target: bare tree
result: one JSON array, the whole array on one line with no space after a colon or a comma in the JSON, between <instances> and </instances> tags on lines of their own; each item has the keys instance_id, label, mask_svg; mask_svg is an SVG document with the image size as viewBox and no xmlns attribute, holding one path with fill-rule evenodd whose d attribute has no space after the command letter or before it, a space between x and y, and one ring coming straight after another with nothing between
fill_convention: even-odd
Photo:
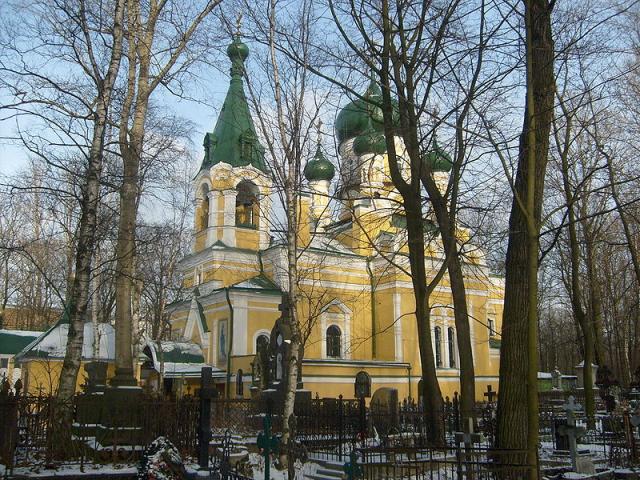
<instances>
[{"instance_id":1,"label":"bare tree","mask_svg":"<svg viewBox=\"0 0 640 480\"><path fill-rule=\"evenodd\" d=\"M112 381L113 385L135 385L133 358L133 349L132 299L134 295L136 227L141 185L141 162L147 147L146 127L150 98L159 85L169 85L185 75L189 67L197 58L197 53L189 51L189 46L201 25L221 0L211 0L187 7L179 2L153 1L144 5L134 0L127 0L127 76L125 82L125 94L119 120L119 145L123 168L123 176L120 190L120 220L118 225L116 299L116 375Z\"/></svg>"},{"instance_id":2,"label":"bare tree","mask_svg":"<svg viewBox=\"0 0 640 480\"><path fill-rule=\"evenodd\" d=\"M509 225L509 243L506 260L505 298L500 373L500 395L498 401L498 445L502 448L528 449L527 461L531 468L529 478L537 478L538 462L537 321L537 295L539 240L545 175L548 157L549 139L554 103L554 47L551 28L551 15L554 3L546 0L526 0L524 4L526 64L526 104L522 131Z\"/></svg>"}]
</instances>

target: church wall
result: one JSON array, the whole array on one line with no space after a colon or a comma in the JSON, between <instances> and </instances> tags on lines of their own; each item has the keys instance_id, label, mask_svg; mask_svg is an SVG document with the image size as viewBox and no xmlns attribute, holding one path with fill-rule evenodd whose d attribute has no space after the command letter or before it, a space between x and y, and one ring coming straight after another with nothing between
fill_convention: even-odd
<instances>
[{"instance_id":1,"label":"church wall","mask_svg":"<svg viewBox=\"0 0 640 480\"><path fill-rule=\"evenodd\" d=\"M194 235L194 247L193 247L195 252L198 252L204 249L207 236L207 230L205 229L206 230L201 230Z\"/></svg>"},{"instance_id":2,"label":"church wall","mask_svg":"<svg viewBox=\"0 0 640 480\"><path fill-rule=\"evenodd\" d=\"M20 364L24 393L30 395L48 395L57 393L60 374L62 369L63 359L43 359L30 359L25 361ZM84 360L81 362L76 384L76 392L82 391L82 386L86 381L87 375L84 367L86 362ZM109 361L107 369L107 380L115 375L115 364ZM139 369L136 369L137 376L139 379Z\"/></svg>"},{"instance_id":3,"label":"church wall","mask_svg":"<svg viewBox=\"0 0 640 480\"><path fill-rule=\"evenodd\" d=\"M394 308L394 298L390 291L378 291L375 292L376 304L376 359L391 361L395 359L394 328L393 324L395 319Z\"/></svg>"},{"instance_id":4,"label":"church wall","mask_svg":"<svg viewBox=\"0 0 640 480\"><path fill-rule=\"evenodd\" d=\"M245 344L245 354L254 356L255 352L255 343L258 334L264 332L270 336L271 331L275 322L281 313L278 309L280 302L280 297L275 297L271 302L264 301L250 300L248 304L248 316L247 331L243 333Z\"/></svg>"},{"instance_id":5,"label":"church wall","mask_svg":"<svg viewBox=\"0 0 640 480\"><path fill-rule=\"evenodd\" d=\"M248 228L236 228L236 244L238 248L243 248L257 251L259 248L259 231Z\"/></svg>"},{"instance_id":6,"label":"church wall","mask_svg":"<svg viewBox=\"0 0 640 480\"><path fill-rule=\"evenodd\" d=\"M219 323L222 321L228 321L224 328L229 329L228 323L229 315L228 304L224 301L217 301L214 303L203 305L204 313L209 332L207 334L209 342L209 346L206 357L211 364L216 367L221 368L226 370L227 366L226 359L220 363L219 352L220 347L218 338L219 332ZM228 330L226 330L227 341L225 347L225 351L228 351Z\"/></svg>"}]
</instances>

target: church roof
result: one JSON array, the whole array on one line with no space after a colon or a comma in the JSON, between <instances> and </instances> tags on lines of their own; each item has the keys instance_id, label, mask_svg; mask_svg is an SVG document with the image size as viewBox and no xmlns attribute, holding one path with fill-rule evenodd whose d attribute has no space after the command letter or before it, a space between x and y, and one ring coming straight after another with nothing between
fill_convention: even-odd
<instances>
[{"instance_id":1,"label":"church roof","mask_svg":"<svg viewBox=\"0 0 640 480\"><path fill-rule=\"evenodd\" d=\"M164 377L168 378L185 377L200 377L202 367L210 367L206 362L201 348L198 344L191 342L167 341L156 342L150 339L146 339L143 351L152 361L154 369L159 372L162 370ZM213 367L214 373L223 371Z\"/></svg>"},{"instance_id":2,"label":"church roof","mask_svg":"<svg viewBox=\"0 0 640 480\"><path fill-rule=\"evenodd\" d=\"M271 291L280 293L283 291L276 284L263 274L258 275L232 285L228 288L236 290L256 290Z\"/></svg>"},{"instance_id":3,"label":"church roof","mask_svg":"<svg viewBox=\"0 0 640 480\"><path fill-rule=\"evenodd\" d=\"M209 332L209 328L207 324L206 317L204 313L204 308L199 300L200 294L198 287L194 288L194 294L196 305L198 312L198 316L203 332Z\"/></svg>"},{"instance_id":4,"label":"church roof","mask_svg":"<svg viewBox=\"0 0 640 480\"><path fill-rule=\"evenodd\" d=\"M316 153L313 159L306 164L304 171L305 178L310 181L319 180L324 180L328 181L332 180L335 174L335 168L329 160L328 161L322 152L320 144L318 144Z\"/></svg>"},{"instance_id":5,"label":"church roof","mask_svg":"<svg viewBox=\"0 0 640 480\"><path fill-rule=\"evenodd\" d=\"M453 161L450 155L438 145L437 140L434 138L431 150L424 155L423 161L428 164L433 172L447 172L451 171L453 165Z\"/></svg>"},{"instance_id":6,"label":"church roof","mask_svg":"<svg viewBox=\"0 0 640 480\"><path fill-rule=\"evenodd\" d=\"M383 114L381 106L382 102L382 92L377 82L372 79L362 97L354 100L349 103L339 112L334 125L336 135L339 146L346 140L364 135L360 143L360 154L373 152L378 149L384 144L386 152L386 144L380 142L380 135L383 131ZM393 126L399 126L398 108L397 101L393 100Z\"/></svg>"},{"instance_id":7,"label":"church roof","mask_svg":"<svg viewBox=\"0 0 640 480\"><path fill-rule=\"evenodd\" d=\"M33 358L62 360L65 356L66 350L69 326L68 319L66 323L64 314L60 321L47 331L42 333L39 337L21 350L15 358L20 361ZM84 324L82 355L82 360L92 359L111 360L115 360L115 330L112 325L105 323L101 323L97 325L98 344L98 351L96 356L93 351L94 333L94 325L89 322Z\"/></svg>"},{"instance_id":8,"label":"church roof","mask_svg":"<svg viewBox=\"0 0 640 480\"><path fill-rule=\"evenodd\" d=\"M31 343L40 336L44 332L36 331L10 330L0 329L0 354L5 354L14 355L21 351L25 347Z\"/></svg>"},{"instance_id":9,"label":"church roof","mask_svg":"<svg viewBox=\"0 0 640 480\"><path fill-rule=\"evenodd\" d=\"M208 168L218 163L224 162L234 167L246 166L250 165L266 173L267 169L264 159L264 147L259 143L243 86L244 62L249 53L248 47L236 36L226 51L232 63L229 88L213 132L205 135L204 141L205 155L200 169Z\"/></svg>"}]
</instances>

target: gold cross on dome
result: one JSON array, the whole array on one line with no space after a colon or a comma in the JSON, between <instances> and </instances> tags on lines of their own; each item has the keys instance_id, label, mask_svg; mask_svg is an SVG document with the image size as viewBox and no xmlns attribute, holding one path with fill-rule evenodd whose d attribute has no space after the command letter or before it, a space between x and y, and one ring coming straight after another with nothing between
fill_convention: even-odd
<instances>
[{"instance_id":1,"label":"gold cross on dome","mask_svg":"<svg viewBox=\"0 0 640 480\"><path fill-rule=\"evenodd\" d=\"M241 12L239 12L236 18L236 36L239 37L240 37L241 33L242 19L243 16Z\"/></svg>"}]
</instances>

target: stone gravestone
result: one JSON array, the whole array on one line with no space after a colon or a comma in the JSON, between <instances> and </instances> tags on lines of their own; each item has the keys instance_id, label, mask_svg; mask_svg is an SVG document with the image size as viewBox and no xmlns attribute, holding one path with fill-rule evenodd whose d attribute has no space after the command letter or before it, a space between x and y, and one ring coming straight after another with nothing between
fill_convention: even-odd
<instances>
[{"instance_id":1,"label":"stone gravestone","mask_svg":"<svg viewBox=\"0 0 640 480\"><path fill-rule=\"evenodd\" d=\"M579 474L592 475L596 474L595 466L591 458L587 457L576 457L576 466L575 471Z\"/></svg>"},{"instance_id":2,"label":"stone gravestone","mask_svg":"<svg viewBox=\"0 0 640 480\"><path fill-rule=\"evenodd\" d=\"M584 361L575 367L577 378L577 389L584 389L584 373L583 375L584 367ZM591 374L592 385L595 387L598 369L598 365L592 363Z\"/></svg>"},{"instance_id":3,"label":"stone gravestone","mask_svg":"<svg viewBox=\"0 0 640 480\"><path fill-rule=\"evenodd\" d=\"M564 453L569 451L569 442L568 437L560 433L567 425L567 420L563 418L553 418L553 426L555 449L556 453Z\"/></svg>"},{"instance_id":4,"label":"stone gravestone","mask_svg":"<svg viewBox=\"0 0 640 480\"><path fill-rule=\"evenodd\" d=\"M559 427L559 434L568 437L569 451L571 459L572 469L573 471L577 471L577 463L578 455L577 440L587 432L583 427L576 426L574 413L582 410L582 406L575 403L574 397L570 396L567 402L563 407L567 416L566 425Z\"/></svg>"},{"instance_id":5,"label":"stone gravestone","mask_svg":"<svg viewBox=\"0 0 640 480\"><path fill-rule=\"evenodd\" d=\"M87 375L85 386L85 393L95 393L102 392L106 389L108 362L92 361L94 362L87 362L84 367Z\"/></svg>"},{"instance_id":6,"label":"stone gravestone","mask_svg":"<svg viewBox=\"0 0 640 480\"><path fill-rule=\"evenodd\" d=\"M99 361L93 361L85 364L84 369L87 375L83 386L84 394L77 397L77 401L76 420L73 426L73 433L78 436L91 436L96 434L95 425L100 424L105 407L104 402L104 393L106 389L108 363Z\"/></svg>"},{"instance_id":7,"label":"stone gravestone","mask_svg":"<svg viewBox=\"0 0 640 480\"><path fill-rule=\"evenodd\" d=\"M399 425L399 413L398 392L395 388L383 387L375 391L371 399L370 408L373 424L380 435L387 435L391 432L398 429Z\"/></svg>"}]
</instances>

